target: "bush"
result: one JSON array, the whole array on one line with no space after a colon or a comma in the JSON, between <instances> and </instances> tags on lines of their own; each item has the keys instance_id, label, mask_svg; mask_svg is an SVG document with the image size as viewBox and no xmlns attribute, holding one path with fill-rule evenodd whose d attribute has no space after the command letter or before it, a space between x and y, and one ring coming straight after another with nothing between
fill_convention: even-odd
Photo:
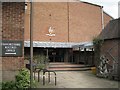
<instances>
[{"instance_id":1,"label":"bush","mask_svg":"<svg viewBox=\"0 0 120 90\"><path fill-rule=\"evenodd\" d=\"M19 88L29 88L30 86L30 75L29 70L25 69L21 69L19 72L19 73L20 74L16 75L15 79L16 77L15 83L16 81L16 87Z\"/></svg>"},{"instance_id":2,"label":"bush","mask_svg":"<svg viewBox=\"0 0 120 90\"><path fill-rule=\"evenodd\" d=\"M2 90L14 90L21 89L19 90L23 89L31 87L30 86L30 75L29 70L24 68L25 69L21 69L17 75L15 77L15 81L5 82L2 83ZM33 84L34 84L34 83L33 82Z\"/></svg>"},{"instance_id":3,"label":"bush","mask_svg":"<svg viewBox=\"0 0 120 90\"><path fill-rule=\"evenodd\" d=\"M15 82L11 81L9 82L3 82L2 85L2 90L9 90L7 89L12 90L16 90L17 89L15 85Z\"/></svg>"},{"instance_id":4,"label":"bush","mask_svg":"<svg viewBox=\"0 0 120 90\"><path fill-rule=\"evenodd\" d=\"M104 43L104 40L99 38L100 37L94 37L93 39L93 43L95 56L95 62L96 70L96 74L100 73L99 72L98 67L100 60L100 56L102 44Z\"/></svg>"},{"instance_id":5,"label":"bush","mask_svg":"<svg viewBox=\"0 0 120 90\"><path fill-rule=\"evenodd\" d=\"M36 63L36 67L43 69L47 67L48 63L48 60L44 54L38 54L40 55L37 54L35 55L34 56L34 60L33 58L35 65Z\"/></svg>"},{"instance_id":6,"label":"bush","mask_svg":"<svg viewBox=\"0 0 120 90\"><path fill-rule=\"evenodd\" d=\"M94 37L93 39L93 43L94 47L99 47L100 48L104 41L105 40L98 38L100 37Z\"/></svg>"}]
</instances>

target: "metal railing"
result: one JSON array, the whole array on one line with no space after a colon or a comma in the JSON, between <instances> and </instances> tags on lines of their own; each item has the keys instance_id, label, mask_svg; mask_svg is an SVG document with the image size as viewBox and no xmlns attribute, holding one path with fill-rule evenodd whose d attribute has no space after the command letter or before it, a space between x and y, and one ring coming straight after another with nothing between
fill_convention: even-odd
<instances>
[{"instance_id":1,"label":"metal railing","mask_svg":"<svg viewBox=\"0 0 120 90\"><path fill-rule=\"evenodd\" d=\"M45 74L48 73L48 83L50 83L51 80L51 77L50 76L51 76L51 72L54 73L54 83L55 83L55 86L57 85L57 75L56 72L52 70L47 70L47 69L34 68L34 79L35 79L35 73L37 71L38 74L38 82L40 82L40 73L42 70L43 74L42 77L43 77L43 85L45 85L45 80L47 79L45 78ZM37 70L38 70L38 71Z\"/></svg>"}]
</instances>

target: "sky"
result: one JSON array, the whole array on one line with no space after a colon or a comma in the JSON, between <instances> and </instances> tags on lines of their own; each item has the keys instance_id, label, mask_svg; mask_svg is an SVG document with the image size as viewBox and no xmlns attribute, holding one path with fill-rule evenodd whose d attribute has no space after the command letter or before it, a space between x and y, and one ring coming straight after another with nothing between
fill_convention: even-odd
<instances>
[{"instance_id":1,"label":"sky","mask_svg":"<svg viewBox=\"0 0 120 90\"><path fill-rule=\"evenodd\" d=\"M106 12L111 16L116 19L117 17L118 19L118 3L120 0L79 0L82 1L89 2L95 4L103 6L104 11Z\"/></svg>"}]
</instances>

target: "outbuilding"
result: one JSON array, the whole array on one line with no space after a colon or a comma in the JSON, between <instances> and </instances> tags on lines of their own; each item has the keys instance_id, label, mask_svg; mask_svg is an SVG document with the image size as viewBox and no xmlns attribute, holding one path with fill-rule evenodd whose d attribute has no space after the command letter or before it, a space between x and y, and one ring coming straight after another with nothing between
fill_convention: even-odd
<instances>
[{"instance_id":1,"label":"outbuilding","mask_svg":"<svg viewBox=\"0 0 120 90\"><path fill-rule=\"evenodd\" d=\"M110 76L116 78L118 78L120 70L120 50L119 52L120 46L120 29L119 31L120 18L113 20L112 19L100 34L99 37L104 40L103 44L101 48L101 56L103 56L107 61L108 66L107 64L107 69L108 71Z\"/></svg>"}]
</instances>

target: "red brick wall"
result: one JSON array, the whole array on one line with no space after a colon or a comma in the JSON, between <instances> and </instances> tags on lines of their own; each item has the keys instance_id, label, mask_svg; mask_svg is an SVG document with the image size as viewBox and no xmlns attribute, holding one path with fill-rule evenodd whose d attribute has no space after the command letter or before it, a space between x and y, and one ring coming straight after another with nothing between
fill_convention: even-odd
<instances>
[{"instance_id":1,"label":"red brick wall","mask_svg":"<svg viewBox=\"0 0 120 90\"><path fill-rule=\"evenodd\" d=\"M119 64L120 66L119 62L120 58L119 60L120 55L118 49L119 51L119 46L120 40L110 39L112 40L105 40L102 46L101 51L101 57L103 54L106 58L106 59L110 60L107 62L109 63L108 68L109 69L113 69L113 72L109 74L111 74L111 76L114 75L119 77L120 80L119 72L120 70ZM113 68L109 66L111 66L115 67ZM111 56L112 54L113 58ZM110 53L107 53L108 52Z\"/></svg>"},{"instance_id":2,"label":"red brick wall","mask_svg":"<svg viewBox=\"0 0 120 90\"><path fill-rule=\"evenodd\" d=\"M33 14L34 12L33 17L34 28L33 35L34 33L33 37L35 41L49 41L50 37L45 34L48 34L48 29L50 26L54 28L56 36L54 37L52 37L52 41L54 41L63 42L68 41L68 25L67 21L68 23L67 11L67 7L66 3L34 3L33 9L34 8ZM29 40L29 28L28 23L29 17L29 13L28 11L26 15L25 32L25 40Z\"/></svg>"},{"instance_id":3,"label":"red brick wall","mask_svg":"<svg viewBox=\"0 0 120 90\"><path fill-rule=\"evenodd\" d=\"M14 3L4 2L6 3L2 3L2 40L9 40L24 41L24 3L20 2L22 3ZM24 67L24 55L21 57L2 57L2 64L3 76L3 80L9 79L4 75L9 73L6 72L8 71L11 71L20 69L20 68Z\"/></svg>"},{"instance_id":4,"label":"red brick wall","mask_svg":"<svg viewBox=\"0 0 120 90\"><path fill-rule=\"evenodd\" d=\"M113 19L113 18L106 13L104 11L104 27L106 27L106 26L109 22L109 21Z\"/></svg>"},{"instance_id":5,"label":"red brick wall","mask_svg":"<svg viewBox=\"0 0 120 90\"><path fill-rule=\"evenodd\" d=\"M52 37L52 41L59 42L81 42L90 41L92 40L94 36L96 36L100 33L102 29L102 25L101 16L102 15L101 11L101 7L85 3L80 2L68 3L70 4L63 2L65 3L44 3L36 2L38 3L34 3L33 20L33 24L34 29L33 33L34 41L48 41L50 40L49 36L47 36L49 26L53 27L55 31L56 36L54 37ZM26 19L25 24L25 40L29 40L30 36L29 38L29 22L30 10L28 5L28 9L26 11L26 16L25 14ZM105 23L109 21L111 17L105 15Z\"/></svg>"},{"instance_id":6,"label":"red brick wall","mask_svg":"<svg viewBox=\"0 0 120 90\"><path fill-rule=\"evenodd\" d=\"M113 40L105 40L102 46L102 48L101 48L101 55L105 55L107 59L111 61L114 61L113 58L110 55L111 54L116 59L116 61L118 61L118 57L119 57L118 51L119 49L118 49L118 42L119 42L119 40L115 40L113 39ZM106 52L109 52L109 53ZM109 54L109 53L111 53ZM112 63L112 62L111 63Z\"/></svg>"},{"instance_id":7,"label":"red brick wall","mask_svg":"<svg viewBox=\"0 0 120 90\"><path fill-rule=\"evenodd\" d=\"M24 26L24 3L3 3L2 18L2 25L3 29L2 27L3 32L2 35L3 33L2 40L23 40L24 38L24 32L23 34Z\"/></svg>"},{"instance_id":8,"label":"red brick wall","mask_svg":"<svg viewBox=\"0 0 120 90\"><path fill-rule=\"evenodd\" d=\"M95 35L97 36L101 31L101 11L100 7L99 7L92 5L84 3L70 3L70 26L69 24L70 28L70 41L73 42L80 42L91 41Z\"/></svg>"}]
</instances>

